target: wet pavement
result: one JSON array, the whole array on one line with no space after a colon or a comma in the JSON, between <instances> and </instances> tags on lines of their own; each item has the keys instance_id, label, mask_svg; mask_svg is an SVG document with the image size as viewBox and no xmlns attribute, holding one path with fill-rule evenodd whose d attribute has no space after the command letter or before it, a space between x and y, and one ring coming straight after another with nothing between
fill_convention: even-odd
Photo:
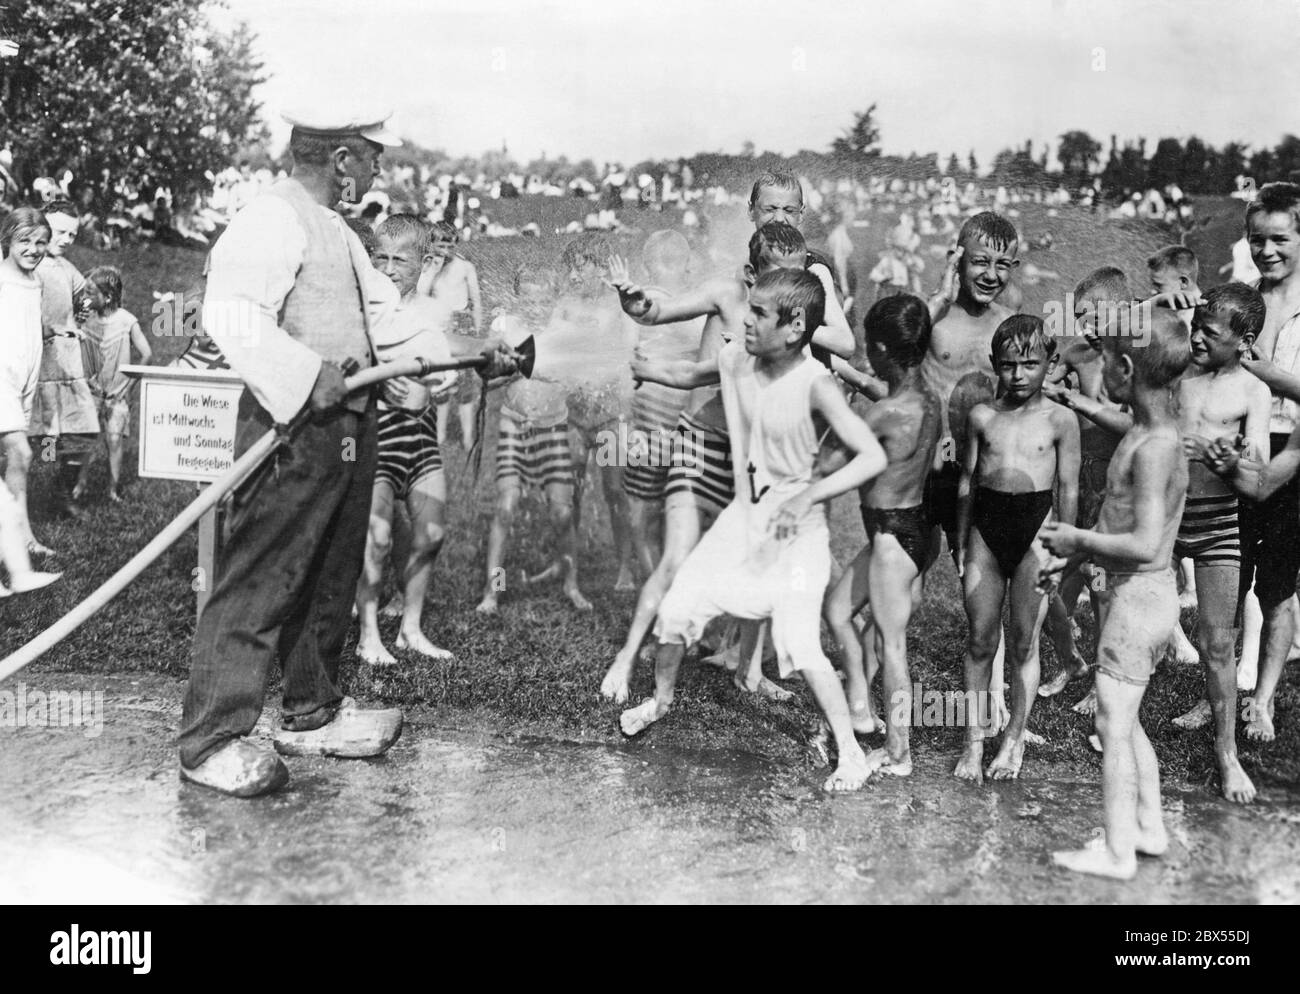
<instances>
[{"instance_id":1,"label":"wet pavement","mask_svg":"<svg viewBox=\"0 0 1300 994\"><path fill-rule=\"evenodd\" d=\"M370 761L290 759L291 784L277 795L250 801L231 800L179 781L173 744L183 684L170 679L30 674L25 685L30 708L33 691L103 689L102 725L96 726L88 698L79 728L34 726L0 718L0 902L590 902L1233 902L1300 903L1300 792L1269 784L1253 809L1233 808L1206 790L1165 783L1164 806L1173 844L1164 860L1144 860L1135 882L1124 884L1073 877L1049 865L1050 850L1075 846L1100 830L1100 789L1095 781L1056 778L1030 760L1023 780L980 788L949 778L953 756L921 755L913 778L880 782L853 796L828 797L818 788L827 770L780 765L746 754L685 752L646 741L618 746L507 738L440 726L430 714L411 713L404 736L386 758Z\"/></svg>"}]
</instances>

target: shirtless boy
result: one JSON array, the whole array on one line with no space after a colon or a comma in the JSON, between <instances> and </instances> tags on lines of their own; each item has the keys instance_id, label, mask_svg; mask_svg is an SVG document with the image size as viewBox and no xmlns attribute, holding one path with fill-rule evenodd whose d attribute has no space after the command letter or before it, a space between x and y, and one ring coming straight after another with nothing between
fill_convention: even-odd
<instances>
[{"instance_id":1,"label":"shirtless boy","mask_svg":"<svg viewBox=\"0 0 1300 994\"><path fill-rule=\"evenodd\" d=\"M844 693L820 645L820 607L832 564L823 502L860 485L885 469L885 456L868 427L852 413L828 372L804 351L821 322L826 291L817 278L803 271L778 270L759 277L750 296L744 339L725 345L717 360L737 474L737 497L686 559L659 608L655 696L621 714L623 732L632 736L669 713L686 644L697 640L705 624L722 613L749 619L772 619L772 635L783 675L799 670L820 706L838 745L838 766L824 786L831 791L860 789L869 777L865 757L854 736ZM846 466L813 484L819 432L814 418L822 418L855 454Z\"/></svg>"},{"instance_id":2,"label":"shirtless boy","mask_svg":"<svg viewBox=\"0 0 1300 994\"><path fill-rule=\"evenodd\" d=\"M662 541L664 502L675 427L691 398L691 392L644 382L634 391L631 404L631 444L623 482L629 503L633 543L640 569L648 578L655 569ZM686 292L691 249L685 238L678 231L662 230L649 235L642 250L642 261L650 281L646 296L662 298ZM703 319L640 327L635 353L637 361L695 360L701 347Z\"/></svg>"},{"instance_id":3,"label":"shirtless boy","mask_svg":"<svg viewBox=\"0 0 1300 994\"><path fill-rule=\"evenodd\" d=\"M982 769L985 729L979 721L967 725L965 752L953 772L956 777L982 783L984 774L993 779L1015 779L1021 770L1027 721L1039 685L1039 635L1047 609L1047 599L1037 590L1038 574L1046 558L1037 536L1056 503L1058 520L1072 525L1076 515L1079 460L1079 430L1076 418L1043 396L1042 385L1055 360L1056 340L1046 334L1041 318L1016 314L1002 323L994 334L990 359L998 378L1000 397L975 406L969 415L967 445L959 493L958 560L970 630L965 662L965 689L976 701L993 692L990 683L1004 601L1010 584L1010 627L1006 656L1013 671L1010 717L998 752L986 771Z\"/></svg>"},{"instance_id":4,"label":"shirtless boy","mask_svg":"<svg viewBox=\"0 0 1300 994\"><path fill-rule=\"evenodd\" d=\"M1052 854L1055 864L1074 871L1128 880L1136 874L1136 854L1160 856L1168 845L1162 818L1157 758L1137 717L1146 686L1178 617L1177 591L1170 563L1186 492L1187 467L1176 415L1177 381L1191 359L1187 333L1170 311L1150 308L1148 315L1133 320L1149 320L1150 338L1142 347L1133 336L1107 336L1102 340L1105 384L1109 397L1133 410L1133 426L1122 438L1110 462L1106 496L1096 530L1082 530L1061 522L1047 524L1042 539L1055 558L1043 571L1042 583L1049 586L1061 572L1090 559L1106 571L1110 606L1098 636L1097 727L1103 746L1102 792L1105 815L1105 838L1090 848Z\"/></svg>"},{"instance_id":5,"label":"shirtless boy","mask_svg":"<svg viewBox=\"0 0 1300 994\"><path fill-rule=\"evenodd\" d=\"M504 587L506 544L522 498L529 484L541 488L545 496L556 562L563 564L563 594L578 611L591 611L591 605L578 586L577 539L574 518L575 476L565 386L536 375L531 379L518 376L506 383L501 406L496 447L496 505L488 540L485 587L476 611L487 616L498 611L498 595ZM514 348L530 334L541 335L549 309L550 287L545 273L524 265L514 275L515 311L494 317L489 331Z\"/></svg>"},{"instance_id":6,"label":"shirtless boy","mask_svg":"<svg viewBox=\"0 0 1300 994\"><path fill-rule=\"evenodd\" d=\"M930 537L923 501L925 485L939 438L939 402L923 386L919 367L929 345L931 322L925 301L904 293L879 300L863 321L870 366L888 383L889 395L869 407L864 418L884 449L888 461L885 470L861 489L861 513L869 542L828 592L822 613L842 647L851 723L858 734L875 732L877 719L869 695L877 658L883 663L887 745L868 754L868 768L903 777L911 772L909 730L913 698L907 663L906 629L912 613L921 601L921 578ZM861 637L851 620L870 601L872 624ZM871 665L864 671L864 652Z\"/></svg>"},{"instance_id":7,"label":"shirtless boy","mask_svg":"<svg viewBox=\"0 0 1300 994\"><path fill-rule=\"evenodd\" d=\"M1234 652L1241 611L1241 565L1237 494L1209 465L1211 444L1223 438L1253 456L1266 451L1268 411L1272 400L1266 387L1241 367L1241 356L1250 349L1265 317L1259 293L1241 284L1229 284L1206 291L1203 304L1195 308L1190 339L1191 365L1177 387L1178 421L1188 462L1187 496L1174 547L1176 558L1192 560L1195 569L1200 653L1205 667L1208 698L1174 721L1180 728L1200 728L1213 716L1215 727L1215 749L1225 798L1240 803L1251 803L1256 791L1238 761L1235 738L1236 680ZM1119 434L1129 429L1133 416L1097 402L1068 394L1058 399ZM1172 303L1191 303L1182 295L1174 295Z\"/></svg>"}]
</instances>

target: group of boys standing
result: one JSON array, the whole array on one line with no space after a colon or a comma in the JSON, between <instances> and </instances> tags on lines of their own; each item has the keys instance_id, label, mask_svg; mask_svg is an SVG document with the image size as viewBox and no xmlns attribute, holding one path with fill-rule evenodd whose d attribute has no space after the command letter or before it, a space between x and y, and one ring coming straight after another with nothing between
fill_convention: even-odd
<instances>
[{"instance_id":1,"label":"group of boys standing","mask_svg":"<svg viewBox=\"0 0 1300 994\"><path fill-rule=\"evenodd\" d=\"M836 741L840 762L826 789L857 789L874 773L905 775L911 772L906 628L944 533L962 583L970 626L964 663L966 689L986 703L953 773L966 780L1015 778L1021 767L1033 702L1091 669L1074 643L1073 610L1085 584L1098 616L1095 689L1089 693L1102 749L1107 834L1102 844L1056 857L1061 866L1125 878L1135 873L1136 854L1159 855L1165 847L1155 755L1136 717L1147 682L1180 629L1175 565L1191 560L1198 611L1198 634L1224 796L1248 804L1256 790L1237 759L1235 642L1251 581L1263 615L1258 689L1246 723L1250 738L1271 740L1274 694L1291 643L1296 544L1284 541L1300 524L1294 481L1300 462L1300 434L1284 417L1300 398L1298 292L1291 288L1300 240L1300 186L1271 184L1247 211L1247 235L1262 275L1258 288L1235 283L1199 292L1193 255L1178 246L1150 259L1153 297L1136 301L1121 271L1108 267L1092 273L1076 290L1073 334L1053 334L1039 318L1012 313L997 302L1017 263L1018 235L1007 219L986 211L964 223L942 288L928 303L905 294L879 301L863 322L868 374L822 355L832 369L873 402L858 419L810 349L834 290L810 277L805 247L783 247L780 226L760 226L734 297L740 327L727 336L727 280L660 301L634 284L616 259L610 278L629 317L648 326L703 315L727 341L690 361L633 364L635 379L682 389L719 383L733 474L732 498L704 537L669 543L638 604L632 631L601 686L607 697L623 702L638 648L656 614L656 694L622 714L623 732L634 735L669 712L683 652L719 614L769 623L782 676L798 671L814 694ZM830 576L824 501L859 487L868 545L826 594ZM1048 616L1064 673L1040 688L1038 638ZM846 686L841 689L820 646L822 614L843 648ZM881 666L889 708L883 722L871 707L870 680ZM853 735L885 730L885 746L863 755ZM761 661L759 632L742 639L741 661ZM1000 749L985 766L984 740L1002 731ZM1004 657L1010 669L1010 711L1002 704ZM862 629L852 621L869 603L872 614ZM1001 632L1002 609L1010 595L1009 626ZM762 203L763 177L750 204Z\"/></svg>"}]
</instances>

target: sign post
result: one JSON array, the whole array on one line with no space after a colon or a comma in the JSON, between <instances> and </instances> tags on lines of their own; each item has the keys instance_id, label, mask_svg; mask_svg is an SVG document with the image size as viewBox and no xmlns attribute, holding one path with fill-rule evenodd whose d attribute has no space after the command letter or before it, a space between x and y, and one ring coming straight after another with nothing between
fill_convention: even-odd
<instances>
[{"instance_id":1,"label":"sign post","mask_svg":"<svg viewBox=\"0 0 1300 994\"><path fill-rule=\"evenodd\" d=\"M224 474L235 463L235 439L239 400L244 388L242 380L232 371L126 365L123 372L140 378L138 473L139 477L196 481L201 487ZM215 581L219 553L220 504L204 514L198 524L198 561L193 584L197 597L197 610L200 614Z\"/></svg>"}]
</instances>

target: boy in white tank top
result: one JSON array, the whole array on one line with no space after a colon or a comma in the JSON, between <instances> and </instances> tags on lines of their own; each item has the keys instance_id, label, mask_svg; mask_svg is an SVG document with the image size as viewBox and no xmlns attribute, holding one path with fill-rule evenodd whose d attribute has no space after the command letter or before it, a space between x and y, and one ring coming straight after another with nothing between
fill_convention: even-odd
<instances>
[{"instance_id":1,"label":"boy in white tank top","mask_svg":"<svg viewBox=\"0 0 1300 994\"><path fill-rule=\"evenodd\" d=\"M832 791L860 789L869 775L865 757L855 740L844 692L820 645L820 608L832 565L823 502L857 487L883 470L886 457L868 427L852 412L827 370L803 352L810 330L822 325L826 294L819 280L803 270L779 270L760 276L751 293L743 340L728 343L717 357L736 480L736 497L684 562L660 606L655 635L660 644L656 665L656 695L621 715L622 731L631 736L668 714L685 645L696 642L708 622L722 613L745 619L769 619L782 676L799 670L829 723L838 747L839 766L823 786ZM816 417L828 424L854 456L843 468L812 484L819 434Z\"/></svg>"}]
</instances>

